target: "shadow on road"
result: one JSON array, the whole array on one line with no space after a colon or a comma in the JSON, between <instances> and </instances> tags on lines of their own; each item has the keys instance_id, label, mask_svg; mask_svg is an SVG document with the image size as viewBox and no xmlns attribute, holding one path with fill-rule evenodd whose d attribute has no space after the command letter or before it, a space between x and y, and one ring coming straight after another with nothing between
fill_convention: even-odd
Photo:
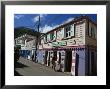
<instances>
[{"instance_id":1,"label":"shadow on road","mask_svg":"<svg viewBox=\"0 0 110 89\"><path fill-rule=\"evenodd\" d=\"M14 71L14 76L24 76L20 74L15 70Z\"/></svg>"},{"instance_id":2,"label":"shadow on road","mask_svg":"<svg viewBox=\"0 0 110 89\"><path fill-rule=\"evenodd\" d=\"M17 63L14 63L14 68L21 68L28 67L28 66L23 64L19 62L15 62Z\"/></svg>"},{"instance_id":3,"label":"shadow on road","mask_svg":"<svg viewBox=\"0 0 110 89\"><path fill-rule=\"evenodd\" d=\"M16 68L20 68L29 67L19 62L15 62L14 65L14 76L24 76L22 75L16 71Z\"/></svg>"}]
</instances>

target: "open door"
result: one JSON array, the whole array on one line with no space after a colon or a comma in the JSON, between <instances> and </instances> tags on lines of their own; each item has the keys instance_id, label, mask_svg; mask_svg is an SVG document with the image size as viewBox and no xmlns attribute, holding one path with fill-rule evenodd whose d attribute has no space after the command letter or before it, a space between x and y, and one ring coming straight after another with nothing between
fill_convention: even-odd
<instances>
[{"instance_id":1,"label":"open door","mask_svg":"<svg viewBox=\"0 0 110 89\"><path fill-rule=\"evenodd\" d=\"M76 52L76 56L75 67L75 76L78 76L78 72L79 60L79 56Z\"/></svg>"},{"instance_id":2,"label":"open door","mask_svg":"<svg viewBox=\"0 0 110 89\"><path fill-rule=\"evenodd\" d=\"M72 59L72 51L66 51L65 54L65 62L64 67L65 65L64 71L67 72L71 72Z\"/></svg>"},{"instance_id":3,"label":"open door","mask_svg":"<svg viewBox=\"0 0 110 89\"><path fill-rule=\"evenodd\" d=\"M45 51L44 62L44 64L47 64L47 61L48 51Z\"/></svg>"}]
</instances>

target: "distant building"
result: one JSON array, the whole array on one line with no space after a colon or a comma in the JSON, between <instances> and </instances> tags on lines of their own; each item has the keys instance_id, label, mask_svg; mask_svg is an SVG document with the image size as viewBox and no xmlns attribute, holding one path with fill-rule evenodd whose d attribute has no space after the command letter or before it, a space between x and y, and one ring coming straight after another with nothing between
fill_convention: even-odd
<instances>
[{"instance_id":1,"label":"distant building","mask_svg":"<svg viewBox=\"0 0 110 89\"><path fill-rule=\"evenodd\" d=\"M57 62L58 60L61 65L62 63L62 71L69 72L70 72L74 75L78 76L93 75L97 75L97 24L90 19L89 17L85 16L81 16L81 17L74 19L73 20L73 21L63 24L50 31L46 33L40 37L40 42L38 46L39 50L40 51L38 51L40 55L38 59L42 60L43 63L48 66L51 66L51 61L53 56L57 57Z\"/></svg>"},{"instance_id":2,"label":"distant building","mask_svg":"<svg viewBox=\"0 0 110 89\"><path fill-rule=\"evenodd\" d=\"M15 42L15 46L20 46L21 47L20 54L21 56L26 57L29 55L30 55L34 52L36 48L35 47L35 39L36 41L35 36L30 35L26 34L23 35L14 39L16 40L13 42Z\"/></svg>"}]
</instances>

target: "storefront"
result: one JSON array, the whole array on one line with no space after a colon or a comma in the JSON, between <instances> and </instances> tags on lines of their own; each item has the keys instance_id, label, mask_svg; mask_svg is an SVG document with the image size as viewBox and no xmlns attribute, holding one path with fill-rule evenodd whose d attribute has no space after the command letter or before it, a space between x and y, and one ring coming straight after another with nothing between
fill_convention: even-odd
<instances>
[{"instance_id":1,"label":"storefront","mask_svg":"<svg viewBox=\"0 0 110 89\"><path fill-rule=\"evenodd\" d=\"M85 58L85 48L84 46L74 47L70 47L64 46L62 47L55 47L51 49L43 49L42 51L44 52L43 57L44 55L43 59L44 57L44 64L48 66L52 66L52 57L56 57L57 58L56 60L60 63L61 67L61 71L66 72L71 72L72 74L78 76L76 75L80 75L78 73L83 74L84 76L85 70L84 72L85 62L82 58L86 59ZM81 73L80 72L80 71L84 71ZM79 54L80 58L78 56Z\"/></svg>"},{"instance_id":2,"label":"storefront","mask_svg":"<svg viewBox=\"0 0 110 89\"><path fill-rule=\"evenodd\" d=\"M44 64L48 65L46 66L51 66L51 60L54 56L61 65L61 70L65 72L70 72L73 74L71 75L79 76L92 75L96 75L96 73L97 59L96 55L97 51L93 52L97 49L97 42L96 35L97 25L87 17L85 16L83 16L76 19L71 22L65 23L67 24L62 24L61 26L57 27L46 33L41 37L41 44L39 45L39 49L45 51L44 54ZM94 50L92 50L93 47L91 46L94 46L95 46ZM92 47L90 48L86 47L88 46L90 46ZM93 59L95 60L92 60Z\"/></svg>"}]
</instances>

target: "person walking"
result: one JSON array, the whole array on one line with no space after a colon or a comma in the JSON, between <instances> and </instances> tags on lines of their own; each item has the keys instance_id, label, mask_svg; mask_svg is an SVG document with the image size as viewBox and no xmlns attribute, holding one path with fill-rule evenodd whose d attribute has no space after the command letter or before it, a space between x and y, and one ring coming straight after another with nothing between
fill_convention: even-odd
<instances>
[{"instance_id":1,"label":"person walking","mask_svg":"<svg viewBox=\"0 0 110 89\"><path fill-rule=\"evenodd\" d=\"M32 62L34 59L34 54L32 54Z\"/></svg>"},{"instance_id":2,"label":"person walking","mask_svg":"<svg viewBox=\"0 0 110 89\"><path fill-rule=\"evenodd\" d=\"M53 57L52 60L52 68L55 70L53 71L57 71L55 69L56 64L55 66L55 57Z\"/></svg>"},{"instance_id":3,"label":"person walking","mask_svg":"<svg viewBox=\"0 0 110 89\"><path fill-rule=\"evenodd\" d=\"M56 61L56 70L60 72L61 70L61 66L59 62L60 61Z\"/></svg>"}]
</instances>

